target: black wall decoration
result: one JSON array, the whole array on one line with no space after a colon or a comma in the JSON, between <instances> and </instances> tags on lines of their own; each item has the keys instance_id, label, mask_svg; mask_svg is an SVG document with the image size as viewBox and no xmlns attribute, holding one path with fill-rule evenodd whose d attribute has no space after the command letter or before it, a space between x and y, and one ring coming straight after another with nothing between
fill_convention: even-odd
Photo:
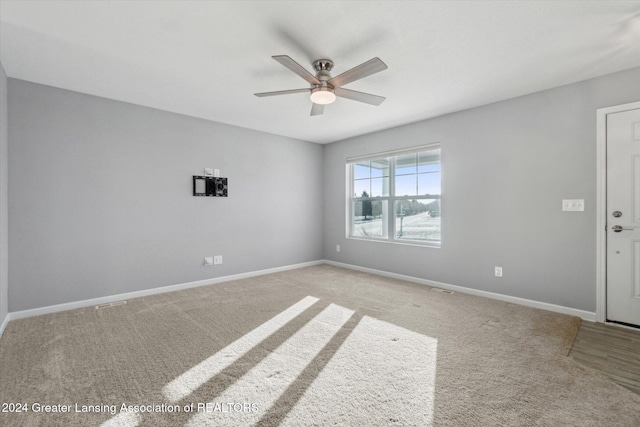
<instances>
[{"instance_id":1,"label":"black wall decoration","mask_svg":"<svg viewBox=\"0 0 640 427\"><path fill-rule=\"evenodd\" d=\"M226 178L203 176L193 176L193 196L220 197L227 197L228 184L228 179Z\"/></svg>"}]
</instances>

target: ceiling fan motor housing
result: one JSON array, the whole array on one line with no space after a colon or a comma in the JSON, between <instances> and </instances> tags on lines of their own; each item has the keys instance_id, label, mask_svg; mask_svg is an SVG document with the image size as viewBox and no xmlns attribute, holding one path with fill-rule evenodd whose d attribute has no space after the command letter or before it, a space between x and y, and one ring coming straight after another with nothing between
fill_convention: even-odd
<instances>
[{"instance_id":1,"label":"ceiling fan motor housing","mask_svg":"<svg viewBox=\"0 0 640 427\"><path fill-rule=\"evenodd\" d=\"M323 87L333 87L325 82L331 79L330 71L333 66L333 61L325 59L321 59L313 62L313 66L316 71L316 78L321 81ZM312 87L317 87L317 85L312 85Z\"/></svg>"},{"instance_id":2,"label":"ceiling fan motor housing","mask_svg":"<svg viewBox=\"0 0 640 427\"><path fill-rule=\"evenodd\" d=\"M333 86L327 83L331 78L330 71L333 66L333 61L326 59L321 59L313 62L313 67L316 71L316 77L321 83L320 85L314 84L311 85L311 91L310 97L313 103L325 105L334 102L336 98Z\"/></svg>"}]
</instances>

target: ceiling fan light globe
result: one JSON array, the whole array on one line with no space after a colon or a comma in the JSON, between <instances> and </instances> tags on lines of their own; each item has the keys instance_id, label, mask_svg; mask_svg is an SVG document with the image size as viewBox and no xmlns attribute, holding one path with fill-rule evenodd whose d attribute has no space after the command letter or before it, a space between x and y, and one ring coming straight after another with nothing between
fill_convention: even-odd
<instances>
[{"instance_id":1,"label":"ceiling fan light globe","mask_svg":"<svg viewBox=\"0 0 640 427\"><path fill-rule=\"evenodd\" d=\"M316 104L324 105L332 103L336 100L336 96L332 89L323 87L319 87L321 88L316 88L312 90L310 97L311 101Z\"/></svg>"}]
</instances>

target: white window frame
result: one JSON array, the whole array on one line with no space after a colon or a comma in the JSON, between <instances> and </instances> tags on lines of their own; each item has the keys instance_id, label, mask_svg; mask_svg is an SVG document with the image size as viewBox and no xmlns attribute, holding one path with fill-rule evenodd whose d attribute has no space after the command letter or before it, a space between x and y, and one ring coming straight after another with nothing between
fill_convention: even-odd
<instances>
[{"instance_id":1,"label":"white window frame","mask_svg":"<svg viewBox=\"0 0 640 427\"><path fill-rule=\"evenodd\" d=\"M442 148L439 142L420 146L368 155L346 158L346 238L349 239L410 245L439 248L442 246L442 223L440 227L440 241L400 239L396 238L396 223L395 202L402 200L427 200L440 199L440 217L442 221L442 198L443 179L442 156ZM353 165L361 161L381 159L390 158L389 175L389 196L370 197L371 201L380 200L387 200L387 237L382 237L353 236L354 216L354 199L362 200L354 197L354 182ZM394 157L406 154L411 154L426 151L440 149L440 195L395 196L395 164Z\"/></svg>"}]
</instances>

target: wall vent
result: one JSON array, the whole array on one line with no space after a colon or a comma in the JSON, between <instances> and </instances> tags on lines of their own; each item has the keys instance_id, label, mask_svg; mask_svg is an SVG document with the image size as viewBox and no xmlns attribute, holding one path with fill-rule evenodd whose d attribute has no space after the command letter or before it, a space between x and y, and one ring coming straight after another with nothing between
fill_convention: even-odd
<instances>
[{"instance_id":1,"label":"wall vent","mask_svg":"<svg viewBox=\"0 0 640 427\"><path fill-rule=\"evenodd\" d=\"M456 293L454 291L448 290L443 289L434 287L435 288L431 288L432 291L440 292L441 293L452 294Z\"/></svg>"},{"instance_id":2,"label":"wall vent","mask_svg":"<svg viewBox=\"0 0 640 427\"><path fill-rule=\"evenodd\" d=\"M116 306L123 305L127 303L126 300L121 300L123 301L119 301L108 303L102 304L95 306L96 309L100 309L110 307Z\"/></svg>"}]
</instances>

